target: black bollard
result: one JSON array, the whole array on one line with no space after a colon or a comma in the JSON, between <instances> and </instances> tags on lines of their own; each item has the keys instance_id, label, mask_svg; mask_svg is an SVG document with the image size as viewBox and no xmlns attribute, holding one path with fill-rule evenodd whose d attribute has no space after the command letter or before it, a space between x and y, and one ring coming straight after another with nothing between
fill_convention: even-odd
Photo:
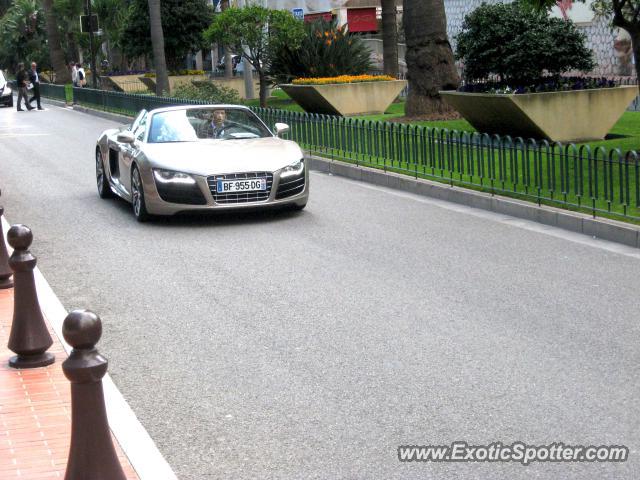
<instances>
[{"instance_id":1,"label":"black bollard","mask_svg":"<svg viewBox=\"0 0 640 480\"><path fill-rule=\"evenodd\" d=\"M12 351L18 354L10 358L9 365L15 368L32 368L45 366L53 363L55 359L54 355L46 351L53 343L42 314L38 300L33 271L37 262L36 257L31 254L28 249L34 239L31 230L23 225L14 225L8 231L7 238L14 251L9 260L9 264L14 274L14 307L12 324L8 347Z\"/></svg>"},{"instance_id":2,"label":"black bollard","mask_svg":"<svg viewBox=\"0 0 640 480\"><path fill-rule=\"evenodd\" d=\"M111 439L104 399L102 380L107 371L108 361L100 355L95 346L101 336L102 330L101 321L97 315L87 310L75 310L68 314L63 323L63 337L73 348L69 358L62 363L63 372L71 383L72 433L65 480L126 480Z\"/></svg>"},{"instance_id":3,"label":"black bollard","mask_svg":"<svg viewBox=\"0 0 640 480\"><path fill-rule=\"evenodd\" d=\"M4 289L13 287L13 282L11 279L12 271L9 265L8 260L9 258L4 239L4 235L2 223L2 218L4 210L2 206L0 206L0 289Z\"/></svg>"}]
</instances>

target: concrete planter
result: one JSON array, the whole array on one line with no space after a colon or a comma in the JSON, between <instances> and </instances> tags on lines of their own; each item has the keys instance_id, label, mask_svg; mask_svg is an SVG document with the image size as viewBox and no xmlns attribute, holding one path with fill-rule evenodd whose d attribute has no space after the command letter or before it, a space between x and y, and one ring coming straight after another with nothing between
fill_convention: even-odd
<instances>
[{"instance_id":1,"label":"concrete planter","mask_svg":"<svg viewBox=\"0 0 640 480\"><path fill-rule=\"evenodd\" d=\"M280 85L283 91L287 94L307 112L322 114L347 116L351 115L374 114L382 114L397 97L407 84L406 80L390 80L388 81L380 81L319 85L298 85L288 84Z\"/></svg>"},{"instance_id":2,"label":"concrete planter","mask_svg":"<svg viewBox=\"0 0 640 480\"><path fill-rule=\"evenodd\" d=\"M120 75L116 76L100 76L101 83L106 89L126 93L133 91L144 91L147 87L144 83L139 80L139 75Z\"/></svg>"},{"instance_id":3,"label":"concrete planter","mask_svg":"<svg viewBox=\"0 0 640 480\"><path fill-rule=\"evenodd\" d=\"M615 124L638 93L637 86L622 86L612 88L525 94L486 94L440 91L441 96L461 114L478 132L563 142L576 142L603 139Z\"/></svg>"},{"instance_id":4,"label":"concrete planter","mask_svg":"<svg viewBox=\"0 0 640 480\"><path fill-rule=\"evenodd\" d=\"M179 76L169 76L169 81L170 89L172 90L178 86L189 83L192 81L201 81L209 79L206 75L181 75ZM156 87L156 77L149 77L139 76L139 80L146 85L149 90L155 91Z\"/></svg>"}]
</instances>

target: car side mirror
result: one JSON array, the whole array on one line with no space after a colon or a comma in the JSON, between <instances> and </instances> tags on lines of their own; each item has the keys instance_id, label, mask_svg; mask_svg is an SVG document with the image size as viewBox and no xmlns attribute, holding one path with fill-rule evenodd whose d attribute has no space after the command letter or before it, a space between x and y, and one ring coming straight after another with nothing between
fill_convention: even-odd
<instances>
[{"instance_id":1,"label":"car side mirror","mask_svg":"<svg viewBox=\"0 0 640 480\"><path fill-rule=\"evenodd\" d=\"M275 126L275 132L277 136L281 136L284 134L289 132L290 128L287 124L283 123L276 123Z\"/></svg>"},{"instance_id":2,"label":"car side mirror","mask_svg":"<svg viewBox=\"0 0 640 480\"><path fill-rule=\"evenodd\" d=\"M132 132L126 131L124 131L117 134L117 141L121 143L132 144L135 142L135 137Z\"/></svg>"}]
</instances>

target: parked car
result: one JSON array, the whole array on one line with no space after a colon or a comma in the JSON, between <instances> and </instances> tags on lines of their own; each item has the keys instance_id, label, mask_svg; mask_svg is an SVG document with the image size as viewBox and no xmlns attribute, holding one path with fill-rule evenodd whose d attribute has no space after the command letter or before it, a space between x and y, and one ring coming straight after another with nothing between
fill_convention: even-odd
<instances>
[{"instance_id":1,"label":"parked car","mask_svg":"<svg viewBox=\"0 0 640 480\"><path fill-rule=\"evenodd\" d=\"M99 197L105 198L116 195L131 203L136 220L144 221L151 215L169 215L192 210L200 211L275 207L282 206L300 210L306 206L309 194L308 166L302 151L296 142L278 138L290 130L286 124L275 123L275 134L248 107L229 105L195 105L142 110L132 124L105 131L99 136L95 150L95 169Z\"/></svg>"},{"instance_id":2,"label":"parked car","mask_svg":"<svg viewBox=\"0 0 640 480\"><path fill-rule=\"evenodd\" d=\"M0 103L1 103L8 107L13 107L13 93L11 88L9 87L8 82L2 70L0 70Z\"/></svg>"}]
</instances>

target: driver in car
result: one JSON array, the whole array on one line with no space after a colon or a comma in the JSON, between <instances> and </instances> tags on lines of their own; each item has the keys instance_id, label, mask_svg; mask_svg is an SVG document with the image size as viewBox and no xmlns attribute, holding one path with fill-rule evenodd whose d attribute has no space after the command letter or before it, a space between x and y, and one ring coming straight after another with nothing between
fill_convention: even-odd
<instances>
[{"instance_id":1,"label":"driver in car","mask_svg":"<svg viewBox=\"0 0 640 480\"><path fill-rule=\"evenodd\" d=\"M229 126L226 120L226 111L222 109L215 109L212 113L206 125L197 135L201 138L224 138L225 133L225 129L229 127Z\"/></svg>"}]
</instances>

